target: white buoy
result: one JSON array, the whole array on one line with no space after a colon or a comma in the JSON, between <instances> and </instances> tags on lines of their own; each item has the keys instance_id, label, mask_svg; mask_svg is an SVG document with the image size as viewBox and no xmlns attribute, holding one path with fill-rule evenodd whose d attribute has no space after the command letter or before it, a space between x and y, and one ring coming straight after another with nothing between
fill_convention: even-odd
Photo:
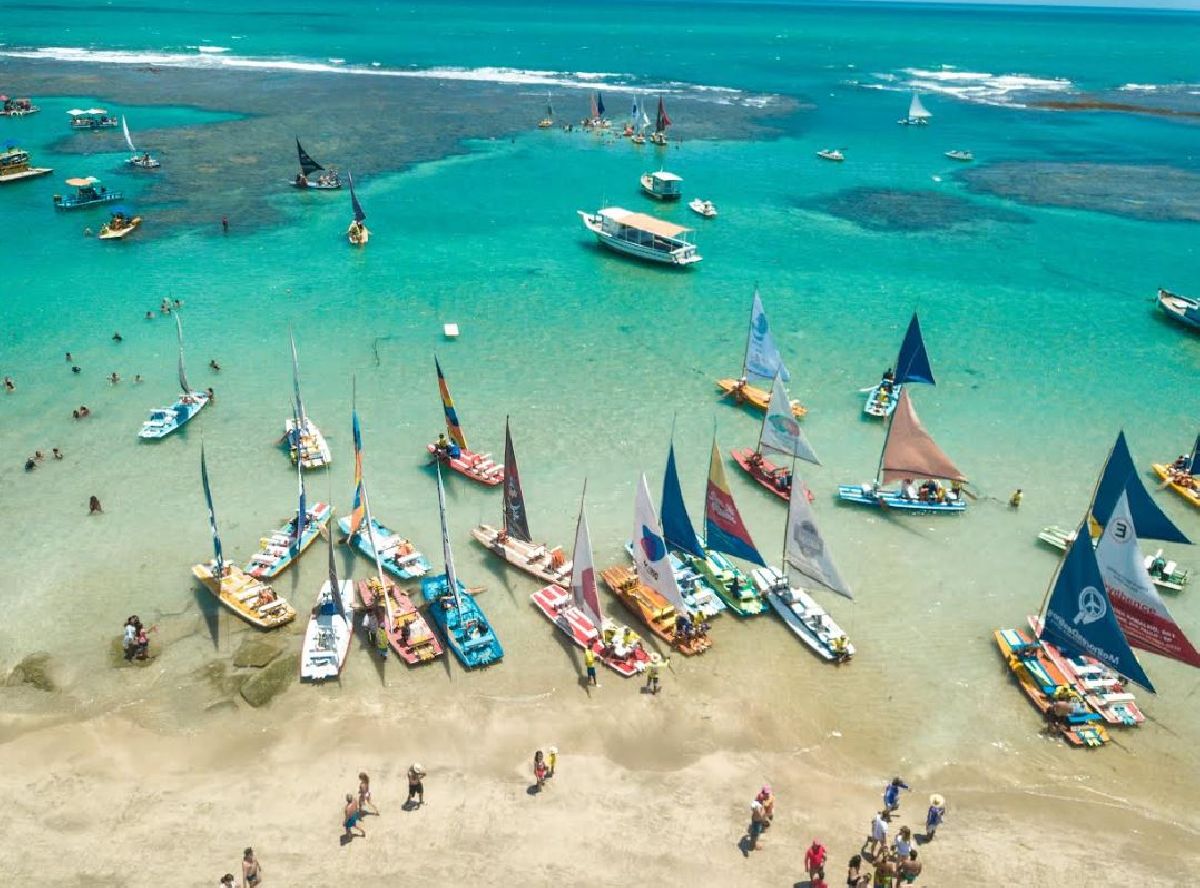
<instances>
[{"instance_id":1,"label":"white buoy","mask_svg":"<svg viewBox=\"0 0 1200 888\"><path fill-rule=\"evenodd\" d=\"M455 323L446 323L444 326L444 336L449 339L456 339L459 335L459 326Z\"/></svg>"}]
</instances>

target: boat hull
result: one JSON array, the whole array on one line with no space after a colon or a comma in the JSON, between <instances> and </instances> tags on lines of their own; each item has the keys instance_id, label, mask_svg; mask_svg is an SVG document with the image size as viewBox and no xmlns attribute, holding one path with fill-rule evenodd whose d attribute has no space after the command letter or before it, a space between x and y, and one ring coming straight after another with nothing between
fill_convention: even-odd
<instances>
[{"instance_id":1,"label":"boat hull","mask_svg":"<svg viewBox=\"0 0 1200 888\"><path fill-rule=\"evenodd\" d=\"M302 646L300 672L301 680L315 682L337 679L345 665L353 632L353 581L341 580L335 593L331 591L331 584L327 579L319 592L317 604L310 616ZM342 613L339 613L332 597L336 593L342 602Z\"/></svg>"},{"instance_id":2,"label":"boat hull","mask_svg":"<svg viewBox=\"0 0 1200 888\"><path fill-rule=\"evenodd\" d=\"M791 587L785 578L775 568L756 568L751 572L756 585L773 610L785 624L812 652L825 661L839 663L849 660L857 651L844 631L818 603L802 589Z\"/></svg>"},{"instance_id":3,"label":"boat hull","mask_svg":"<svg viewBox=\"0 0 1200 888\"><path fill-rule=\"evenodd\" d=\"M370 537L361 528L351 539L348 535L350 528L350 516L342 516L337 523L346 543L352 546L373 562L376 554L371 542L372 537L379 549L380 562L384 570L401 579L415 579L426 576L432 568L430 562L409 540L402 538L373 518Z\"/></svg>"},{"instance_id":4,"label":"boat hull","mask_svg":"<svg viewBox=\"0 0 1200 888\"><path fill-rule=\"evenodd\" d=\"M770 399L770 393L763 389L749 385L739 386L737 379L718 379L716 384L726 395L733 398L736 403L749 406L761 412L766 412ZM791 405L792 415L798 419L803 417L807 411L798 401L792 400Z\"/></svg>"},{"instance_id":5,"label":"boat hull","mask_svg":"<svg viewBox=\"0 0 1200 888\"><path fill-rule=\"evenodd\" d=\"M764 457L757 461L752 458L758 452L751 448L733 448L729 453L737 464L761 486L785 502L790 500L791 473L788 469L776 466Z\"/></svg>"},{"instance_id":6,"label":"boat hull","mask_svg":"<svg viewBox=\"0 0 1200 888\"><path fill-rule=\"evenodd\" d=\"M501 541L499 530L483 523L470 531L474 539L494 554L503 559L510 565L542 581L566 588L570 582L572 562L562 557L561 546L548 549L544 544L529 543L509 537Z\"/></svg>"},{"instance_id":7,"label":"boat hull","mask_svg":"<svg viewBox=\"0 0 1200 888\"><path fill-rule=\"evenodd\" d=\"M1194 507L1200 508L1200 489L1187 487L1174 481L1167 485L1178 495ZM1166 481L1169 475L1169 466L1162 464L1153 464L1152 468L1155 473L1161 480ZM1195 483L1200 484L1200 480Z\"/></svg>"},{"instance_id":8,"label":"boat hull","mask_svg":"<svg viewBox=\"0 0 1200 888\"><path fill-rule=\"evenodd\" d=\"M686 563L673 552L667 554L669 562L684 602L693 613L698 613L707 619L716 616L727 610L727 606L704 577L700 575L690 563ZM624 548L632 561L634 557L632 541L626 541Z\"/></svg>"},{"instance_id":9,"label":"boat hull","mask_svg":"<svg viewBox=\"0 0 1200 888\"><path fill-rule=\"evenodd\" d=\"M141 217L133 217L125 226L118 229L114 229L106 225L102 227L98 235L99 240L104 240L123 239L140 227L142 221Z\"/></svg>"},{"instance_id":10,"label":"boat hull","mask_svg":"<svg viewBox=\"0 0 1200 888\"><path fill-rule=\"evenodd\" d=\"M64 210L81 209L121 201L124 195L120 192L106 192L96 197L84 201L70 196L64 197L55 195L54 205L57 209Z\"/></svg>"},{"instance_id":11,"label":"boat hull","mask_svg":"<svg viewBox=\"0 0 1200 888\"><path fill-rule=\"evenodd\" d=\"M145 421L139 434L140 439L161 439L176 431L192 419L208 404L210 399L207 393L194 391L185 396L188 400L180 399L168 408L160 408L152 411L151 418Z\"/></svg>"},{"instance_id":12,"label":"boat hull","mask_svg":"<svg viewBox=\"0 0 1200 888\"><path fill-rule=\"evenodd\" d=\"M629 568L618 566L600 571L603 581L628 610L639 617L651 632L683 655L691 656L703 653L712 645L709 637L684 639L676 637L675 629L676 609L658 593L641 583Z\"/></svg>"},{"instance_id":13,"label":"boat hull","mask_svg":"<svg viewBox=\"0 0 1200 888\"><path fill-rule=\"evenodd\" d=\"M885 393L881 384L877 384L868 394L863 407L863 413L874 418L885 418L893 413L897 405L902 388L902 384L894 384L890 394Z\"/></svg>"},{"instance_id":14,"label":"boat hull","mask_svg":"<svg viewBox=\"0 0 1200 888\"><path fill-rule=\"evenodd\" d=\"M870 484L839 485L838 495L841 500L858 504L891 509L899 511L921 513L957 513L966 511L966 500L938 502L916 499L903 498L898 490L876 489Z\"/></svg>"},{"instance_id":15,"label":"boat hull","mask_svg":"<svg viewBox=\"0 0 1200 888\"><path fill-rule=\"evenodd\" d=\"M1042 639L1041 648L1069 682L1071 686L1107 723L1127 727L1134 727L1144 723L1145 717L1133 700L1133 695L1126 692L1117 675L1095 659L1088 657L1070 658L1056 646ZM1028 622L1035 635L1039 635L1042 628L1042 619L1036 615L1029 615Z\"/></svg>"},{"instance_id":16,"label":"boat hull","mask_svg":"<svg viewBox=\"0 0 1200 888\"><path fill-rule=\"evenodd\" d=\"M1200 332L1200 300L1185 297L1160 289L1157 295L1156 302L1163 314L1180 325L1194 332Z\"/></svg>"},{"instance_id":17,"label":"boat hull","mask_svg":"<svg viewBox=\"0 0 1200 888\"><path fill-rule=\"evenodd\" d=\"M684 268L689 267L703 260L693 244L675 241L678 245L670 249L660 249L618 237L611 232L605 231L601 223L591 215L583 211L578 211L586 228L595 235L598 243L613 251L649 262Z\"/></svg>"},{"instance_id":18,"label":"boat hull","mask_svg":"<svg viewBox=\"0 0 1200 888\"><path fill-rule=\"evenodd\" d=\"M1151 580L1156 587L1168 591L1181 592L1191 576L1187 570L1180 570L1175 562L1166 562L1162 576L1150 573ZM1039 540L1064 553L1075 538L1075 531L1055 526L1046 526L1038 535ZM1153 557L1148 556L1144 559L1148 574ZM1095 546L1098 540L1093 540Z\"/></svg>"},{"instance_id":19,"label":"boat hull","mask_svg":"<svg viewBox=\"0 0 1200 888\"><path fill-rule=\"evenodd\" d=\"M134 168L148 170L159 169L161 166L161 162L152 158L148 161L144 160L140 156L126 159L125 164Z\"/></svg>"},{"instance_id":20,"label":"boat hull","mask_svg":"<svg viewBox=\"0 0 1200 888\"><path fill-rule=\"evenodd\" d=\"M579 647L592 650L597 659L612 670L625 677L631 677L643 671L649 658L639 641L628 647L621 643L605 648L601 631L585 613L575 606L569 593L560 586L551 584L530 595L534 605L553 625L565 634ZM614 638L625 638L624 628L613 625Z\"/></svg>"},{"instance_id":21,"label":"boat hull","mask_svg":"<svg viewBox=\"0 0 1200 888\"><path fill-rule=\"evenodd\" d=\"M753 581L735 566L724 555L704 547L705 557L700 558L684 553L678 553L705 579L732 612L742 617L751 617L760 615L766 612L766 606Z\"/></svg>"},{"instance_id":22,"label":"boat hull","mask_svg":"<svg viewBox=\"0 0 1200 888\"><path fill-rule=\"evenodd\" d=\"M408 596L392 581L386 579L387 591L392 609L392 619L389 625L385 615L379 631L385 631L390 648L410 666L431 662L444 654L444 648L429 624ZM380 599L378 578L357 580L358 593L364 607L369 610L384 605ZM409 627L405 635L404 626Z\"/></svg>"},{"instance_id":23,"label":"boat hull","mask_svg":"<svg viewBox=\"0 0 1200 888\"><path fill-rule=\"evenodd\" d=\"M458 457L451 457L447 454L439 455L437 445L430 443L426 449L434 460L438 460L445 466L462 475L487 486L496 486L504 480L504 467L492 461L490 454L478 454L461 447Z\"/></svg>"},{"instance_id":24,"label":"boat hull","mask_svg":"<svg viewBox=\"0 0 1200 888\"><path fill-rule=\"evenodd\" d=\"M244 570L247 574L260 579L273 578L295 562L320 534L332 516L334 510L327 504L318 502L307 511L306 526L297 544L292 541L292 529L295 519L260 540L260 551L252 556Z\"/></svg>"},{"instance_id":25,"label":"boat hull","mask_svg":"<svg viewBox=\"0 0 1200 888\"><path fill-rule=\"evenodd\" d=\"M290 456L294 465L299 460L301 469L308 470L322 468L331 464L332 460L330 448L325 438L317 426L306 416L301 424L301 431L298 446L294 438L297 423L295 418L288 418L285 423L285 439L288 443Z\"/></svg>"},{"instance_id":26,"label":"boat hull","mask_svg":"<svg viewBox=\"0 0 1200 888\"><path fill-rule=\"evenodd\" d=\"M0 174L0 184L5 184L25 180L42 176L53 172L53 168L29 168L24 170Z\"/></svg>"},{"instance_id":27,"label":"boat hull","mask_svg":"<svg viewBox=\"0 0 1200 888\"><path fill-rule=\"evenodd\" d=\"M192 570L194 576L204 584L220 603L249 624L262 629L273 629L291 622L297 616L294 608L283 598L276 596L275 601L259 604L263 589L274 593L269 586L243 572L234 564L225 562L225 575L219 580L214 576L215 562L195 565Z\"/></svg>"},{"instance_id":28,"label":"boat hull","mask_svg":"<svg viewBox=\"0 0 1200 888\"><path fill-rule=\"evenodd\" d=\"M448 581L445 575L422 579L422 592L429 605L431 617L445 638L450 648L462 665L469 669L482 668L498 662L504 657L503 648L474 597L468 593L462 583L458 581L458 597L461 604L456 607L452 596L448 594Z\"/></svg>"}]
</instances>

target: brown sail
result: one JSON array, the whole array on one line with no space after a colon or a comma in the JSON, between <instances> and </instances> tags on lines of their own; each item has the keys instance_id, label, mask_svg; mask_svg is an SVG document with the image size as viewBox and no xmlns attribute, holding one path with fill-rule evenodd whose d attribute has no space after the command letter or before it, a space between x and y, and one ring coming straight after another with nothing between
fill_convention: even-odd
<instances>
[{"instance_id":1,"label":"brown sail","mask_svg":"<svg viewBox=\"0 0 1200 888\"><path fill-rule=\"evenodd\" d=\"M886 483L897 480L914 479L934 479L965 482L966 478L934 441L921 424L909 397L907 388L903 387L893 416L882 460L882 481Z\"/></svg>"}]
</instances>

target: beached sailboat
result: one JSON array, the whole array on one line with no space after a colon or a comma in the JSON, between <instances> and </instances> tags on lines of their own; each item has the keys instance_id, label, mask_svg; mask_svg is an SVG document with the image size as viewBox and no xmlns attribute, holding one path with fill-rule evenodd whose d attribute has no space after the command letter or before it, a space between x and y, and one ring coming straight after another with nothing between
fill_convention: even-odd
<instances>
[{"instance_id":1,"label":"beached sailboat","mask_svg":"<svg viewBox=\"0 0 1200 888\"><path fill-rule=\"evenodd\" d=\"M496 486L504 480L504 469L493 461L490 454L478 454L469 449L442 371L435 355L435 366L446 425L446 434L442 434L436 442L428 444L427 449L432 459L473 480L488 486Z\"/></svg>"},{"instance_id":2,"label":"beached sailboat","mask_svg":"<svg viewBox=\"0 0 1200 888\"><path fill-rule=\"evenodd\" d=\"M53 172L53 168L43 168L31 166L31 157L29 153L11 144L0 153L0 185L41 176Z\"/></svg>"},{"instance_id":3,"label":"beached sailboat","mask_svg":"<svg viewBox=\"0 0 1200 888\"><path fill-rule=\"evenodd\" d=\"M821 464L792 413L781 377L777 372L773 380L770 401L761 426L757 448L735 448L731 450L731 455L738 465L763 487L785 501L789 500L792 487L792 473L786 466L777 466L765 457L764 451L768 450L802 459L817 465Z\"/></svg>"},{"instance_id":4,"label":"beached sailboat","mask_svg":"<svg viewBox=\"0 0 1200 888\"><path fill-rule=\"evenodd\" d=\"M902 125L927 125L932 116L930 112L926 109L921 101L918 93L914 91L911 97L910 104L907 117L897 121Z\"/></svg>"},{"instance_id":5,"label":"beached sailboat","mask_svg":"<svg viewBox=\"0 0 1200 888\"><path fill-rule=\"evenodd\" d=\"M620 626L604 616L599 600L589 531L581 498L570 580L570 593L557 584L547 585L531 595L531 600L541 613L581 648L590 649L599 660L623 676L629 677L642 671L649 660L639 636L626 626Z\"/></svg>"},{"instance_id":6,"label":"beached sailboat","mask_svg":"<svg viewBox=\"0 0 1200 888\"><path fill-rule=\"evenodd\" d=\"M296 615L295 610L269 586L243 572L233 563L225 560L216 521L203 444L201 450L201 481L208 513L214 553L214 561L193 566L192 572L217 598L220 603L245 621L259 628L268 629L276 628L292 621Z\"/></svg>"},{"instance_id":7,"label":"beached sailboat","mask_svg":"<svg viewBox=\"0 0 1200 888\"><path fill-rule=\"evenodd\" d=\"M133 155L124 162L128 165L143 169L158 169L162 164L147 152L139 152L132 139L126 119L122 114L121 122L124 138L127 145Z\"/></svg>"},{"instance_id":8,"label":"beached sailboat","mask_svg":"<svg viewBox=\"0 0 1200 888\"><path fill-rule=\"evenodd\" d=\"M733 498L714 436L710 456L710 461L705 498L705 536L697 541L703 553L703 558L692 554L693 565L731 609L740 616L747 617L765 613L766 609L761 593L751 578L746 576L726 555L763 567L767 566L752 540Z\"/></svg>"},{"instance_id":9,"label":"beached sailboat","mask_svg":"<svg viewBox=\"0 0 1200 888\"><path fill-rule=\"evenodd\" d=\"M271 578L276 576L296 561L320 534L333 514L333 510L329 504L317 502L310 508L307 504L305 486L301 469L297 466L298 494L298 508L295 516L268 536L260 538L260 550L250 559L245 568L246 573L258 578Z\"/></svg>"},{"instance_id":10,"label":"beached sailboat","mask_svg":"<svg viewBox=\"0 0 1200 888\"><path fill-rule=\"evenodd\" d=\"M338 526L347 545L351 545L368 558L379 562L384 570L402 579L413 579L425 576L431 569L430 561L407 539L399 536L368 514L368 501L362 465L362 448L361 431L356 409L352 413L352 433L355 456L355 476L356 486L350 515L338 519Z\"/></svg>"},{"instance_id":11,"label":"beached sailboat","mask_svg":"<svg viewBox=\"0 0 1200 888\"><path fill-rule=\"evenodd\" d=\"M352 175L348 174L348 179L350 187L350 194L352 206L353 218L347 229L347 239L350 244L356 246L364 246L369 242L370 232L365 223L366 215L356 195Z\"/></svg>"},{"instance_id":12,"label":"beached sailboat","mask_svg":"<svg viewBox=\"0 0 1200 888\"><path fill-rule=\"evenodd\" d=\"M288 334L291 348L294 402L292 416L285 421L285 435L292 461L305 470L320 468L330 465L332 461L331 452L326 440L321 431L306 413L301 394L297 351L293 335Z\"/></svg>"},{"instance_id":13,"label":"beached sailboat","mask_svg":"<svg viewBox=\"0 0 1200 888\"><path fill-rule=\"evenodd\" d=\"M1163 486L1169 487L1177 494L1194 507L1200 508L1200 435L1198 435L1190 455L1182 454L1171 464L1152 464L1152 469L1163 482Z\"/></svg>"},{"instance_id":14,"label":"beached sailboat","mask_svg":"<svg viewBox=\"0 0 1200 888\"><path fill-rule=\"evenodd\" d=\"M644 473L640 478L636 494L633 533L633 548L634 572L623 566L611 567L601 572L604 581L630 612L638 616L652 633L685 655L695 655L706 651L711 643L703 621L693 618L683 598L668 560L669 553L652 504Z\"/></svg>"},{"instance_id":15,"label":"beached sailboat","mask_svg":"<svg viewBox=\"0 0 1200 888\"><path fill-rule=\"evenodd\" d=\"M718 379L715 385L739 404L747 404L761 411L765 411L769 403L769 392L749 384L750 377L772 379L778 374L784 383L790 381L790 375L773 340L757 286L756 285L753 297L742 372L739 379ZM797 401L792 401L790 405L793 415L797 418L803 417L807 410Z\"/></svg>"},{"instance_id":16,"label":"beached sailboat","mask_svg":"<svg viewBox=\"0 0 1200 888\"><path fill-rule=\"evenodd\" d=\"M667 141L666 136L666 131L673 124L667 113L664 101L660 94L656 113L655 126L655 130L651 137L651 142L656 145L665 146Z\"/></svg>"},{"instance_id":17,"label":"beached sailboat","mask_svg":"<svg viewBox=\"0 0 1200 888\"><path fill-rule=\"evenodd\" d=\"M353 601L354 585L352 581L339 579L335 562L333 536L328 534L328 575L321 587L315 604L311 612L302 645L300 672L302 680L323 681L338 677L345 663L353 633Z\"/></svg>"},{"instance_id":18,"label":"beached sailboat","mask_svg":"<svg viewBox=\"0 0 1200 888\"><path fill-rule=\"evenodd\" d=\"M178 377L182 395L169 407L153 409L139 432L139 437L149 439L160 439L175 431L189 421L209 403L210 395L206 392L192 390L186 376L184 364L182 326L179 313L175 312L179 352L178 361Z\"/></svg>"},{"instance_id":19,"label":"beached sailboat","mask_svg":"<svg viewBox=\"0 0 1200 888\"><path fill-rule=\"evenodd\" d=\"M855 649L845 632L806 590L792 583L789 569L835 593L853 599L852 592L838 570L822 536L802 482L792 488L785 530L780 571L772 567L757 567L752 572L756 585L777 614L797 637L822 659L837 663L845 662L854 655Z\"/></svg>"},{"instance_id":20,"label":"beached sailboat","mask_svg":"<svg viewBox=\"0 0 1200 888\"><path fill-rule=\"evenodd\" d=\"M318 190L336 190L341 188L340 178L336 170L328 170L313 159L302 147L297 138L296 143L299 165L299 173L288 183L297 189ZM322 173L315 179L309 178L316 172Z\"/></svg>"},{"instance_id":21,"label":"beached sailboat","mask_svg":"<svg viewBox=\"0 0 1200 888\"><path fill-rule=\"evenodd\" d=\"M530 534L520 478L508 423L506 418L504 480L501 530L484 523L472 529L472 535L478 542L513 566L543 581L565 587L571 577L572 563L567 560L561 547L547 548L546 544L534 543Z\"/></svg>"},{"instance_id":22,"label":"beached sailboat","mask_svg":"<svg viewBox=\"0 0 1200 888\"><path fill-rule=\"evenodd\" d=\"M436 469L438 498L444 557L444 574L437 576L424 578L421 583L423 595L429 606L431 616L455 655L463 666L469 669L487 666L500 661L505 654L499 640L474 596L468 592L456 574L446 520L445 497L440 465Z\"/></svg>"},{"instance_id":23,"label":"beached sailboat","mask_svg":"<svg viewBox=\"0 0 1200 888\"><path fill-rule=\"evenodd\" d=\"M547 98L545 116L538 122L538 127L543 129L552 127L554 124L554 111L550 93L547 93Z\"/></svg>"},{"instance_id":24,"label":"beached sailboat","mask_svg":"<svg viewBox=\"0 0 1200 888\"><path fill-rule=\"evenodd\" d=\"M862 410L867 416L884 418L894 413L903 385L910 383L920 383L936 385L931 369L927 350L922 337L918 318L915 312L911 318L898 354L894 371L889 367L882 376L881 381L869 390Z\"/></svg>"}]
</instances>

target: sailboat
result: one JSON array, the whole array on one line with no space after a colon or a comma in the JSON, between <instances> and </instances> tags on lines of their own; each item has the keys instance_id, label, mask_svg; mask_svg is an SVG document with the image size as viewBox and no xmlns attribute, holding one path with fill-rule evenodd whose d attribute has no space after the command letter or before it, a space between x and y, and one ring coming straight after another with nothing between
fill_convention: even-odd
<instances>
[{"instance_id":1,"label":"sailboat","mask_svg":"<svg viewBox=\"0 0 1200 888\"><path fill-rule=\"evenodd\" d=\"M312 609L302 645L300 675L302 680L319 681L337 678L345 664L353 632L353 581L339 579L335 561L333 536L328 534L328 576L319 591L315 605Z\"/></svg>"},{"instance_id":2,"label":"sailboat","mask_svg":"<svg viewBox=\"0 0 1200 888\"><path fill-rule=\"evenodd\" d=\"M143 169L158 169L162 164L147 152L139 152L133 141L124 115L122 115L121 122L124 138L127 145L133 155L124 162L128 165Z\"/></svg>"},{"instance_id":3,"label":"sailboat","mask_svg":"<svg viewBox=\"0 0 1200 888\"><path fill-rule=\"evenodd\" d=\"M631 115L629 120L625 125L622 134L623 137L632 137L635 133L635 129L639 116L638 98L635 93L632 99Z\"/></svg>"},{"instance_id":4,"label":"sailboat","mask_svg":"<svg viewBox=\"0 0 1200 888\"><path fill-rule=\"evenodd\" d=\"M307 414L301 396L297 353L294 338L289 334L291 348L294 400L292 417L285 421L285 437L288 443L292 461L305 470L320 468L330 465L332 460L329 447L322 433Z\"/></svg>"},{"instance_id":5,"label":"sailboat","mask_svg":"<svg viewBox=\"0 0 1200 888\"><path fill-rule=\"evenodd\" d=\"M367 514L367 494L362 465L362 448L361 431L356 409L352 413L352 432L355 457L355 478L356 484L351 514L338 519L338 526L347 544L352 545L368 558L379 562L382 568L402 579L412 579L425 576L431 569L431 564L408 539L401 537Z\"/></svg>"},{"instance_id":6,"label":"sailboat","mask_svg":"<svg viewBox=\"0 0 1200 888\"><path fill-rule=\"evenodd\" d=\"M932 115L924 106L921 101L918 93L915 90L912 94L907 117L898 121L902 125L927 125Z\"/></svg>"},{"instance_id":7,"label":"sailboat","mask_svg":"<svg viewBox=\"0 0 1200 888\"><path fill-rule=\"evenodd\" d=\"M313 159L302 147L297 138L296 143L300 170L293 180L288 181L294 188L316 190L336 190L341 188L340 178L336 170L327 170ZM309 178L316 172L322 173L314 180Z\"/></svg>"},{"instance_id":8,"label":"sailboat","mask_svg":"<svg viewBox=\"0 0 1200 888\"><path fill-rule=\"evenodd\" d=\"M504 469L493 461L490 454L477 454L468 449L465 434L461 426L439 362L435 356L435 365L446 425L446 434L440 435L438 441L427 445L427 449L434 461L444 464L458 473L488 486L496 486L504 480Z\"/></svg>"},{"instance_id":9,"label":"sailboat","mask_svg":"<svg viewBox=\"0 0 1200 888\"><path fill-rule=\"evenodd\" d=\"M250 624L263 629L276 628L292 621L297 613L287 601L277 595L271 587L246 574L233 563L225 560L216 521L206 464L205 451L201 446L201 481L208 513L214 553L214 561L193 566L192 572L217 598L220 603Z\"/></svg>"},{"instance_id":10,"label":"sailboat","mask_svg":"<svg viewBox=\"0 0 1200 888\"><path fill-rule=\"evenodd\" d=\"M651 137L652 143L662 146L666 146L666 130L671 126L672 122L667 114L664 101L660 94L656 115L655 124L655 130Z\"/></svg>"},{"instance_id":11,"label":"sailboat","mask_svg":"<svg viewBox=\"0 0 1200 888\"><path fill-rule=\"evenodd\" d=\"M771 567L756 567L752 572L756 584L774 610L784 621L788 628L822 659L839 664L854 656L855 650L847 635L825 610L805 589L793 585L789 577L789 568L811 581L847 598L853 598L851 590L838 571L817 524L805 486L802 482L792 488L783 544L781 571Z\"/></svg>"},{"instance_id":12,"label":"sailboat","mask_svg":"<svg viewBox=\"0 0 1200 888\"><path fill-rule=\"evenodd\" d=\"M180 316L177 311L174 315L176 323L179 352L178 361L178 380L183 393L171 406L152 410L149 418L145 420L139 433L139 438L152 439L160 439L175 431L189 421L209 403L211 396L206 392L192 390L186 376L184 364L182 330Z\"/></svg>"},{"instance_id":13,"label":"sailboat","mask_svg":"<svg viewBox=\"0 0 1200 888\"><path fill-rule=\"evenodd\" d=\"M640 617L651 632L686 656L703 653L711 644L705 624L692 618L670 567L667 548L651 500L644 473L640 478L635 500L633 547L635 571L623 566L606 568L601 574L606 584L630 611Z\"/></svg>"},{"instance_id":14,"label":"sailboat","mask_svg":"<svg viewBox=\"0 0 1200 888\"><path fill-rule=\"evenodd\" d=\"M1163 558L1161 547L1153 556L1147 555L1144 560L1144 567L1152 582L1157 588L1172 592L1181 592L1188 583L1192 575L1188 569L1180 567L1176 561ZM1051 525L1043 528L1038 534L1038 540L1064 553L1074 540L1075 530L1056 525Z\"/></svg>"},{"instance_id":15,"label":"sailboat","mask_svg":"<svg viewBox=\"0 0 1200 888\"><path fill-rule=\"evenodd\" d=\"M870 389L862 411L870 417L885 418L894 412L903 386L908 383L920 383L936 385L931 369L928 355L921 333L918 317L914 312L899 351L894 371L890 368L884 372L880 382Z\"/></svg>"},{"instance_id":16,"label":"sailboat","mask_svg":"<svg viewBox=\"0 0 1200 888\"><path fill-rule=\"evenodd\" d=\"M554 111L551 99L550 93L547 93L547 99L545 115L538 123L538 128L548 128L554 126Z\"/></svg>"},{"instance_id":17,"label":"sailboat","mask_svg":"<svg viewBox=\"0 0 1200 888\"><path fill-rule=\"evenodd\" d=\"M317 502L311 508L306 505L306 493L302 471L297 465L298 497L298 508L295 516L269 535L260 539L260 550L250 559L245 568L245 573L258 578L273 578L295 562L321 532L333 514L330 504Z\"/></svg>"},{"instance_id":18,"label":"sailboat","mask_svg":"<svg viewBox=\"0 0 1200 888\"><path fill-rule=\"evenodd\" d=\"M747 404L761 411L765 411L769 403L769 395L767 391L749 384L750 377L772 379L778 374L785 383L790 380L790 375L773 340L757 286L754 291L742 372L739 379L718 379L716 384L726 395L731 397L739 404ZM797 418L803 417L807 411L797 400L790 403L792 414Z\"/></svg>"},{"instance_id":19,"label":"sailboat","mask_svg":"<svg viewBox=\"0 0 1200 888\"><path fill-rule=\"evenodd\" d=\"M710 461L705 500L705 533L703 539L696 539L704 557L691 555L693 565L731 609L740 616L749 617L764 613L766 609L760 592L749 578L725 556L732 556L765 568L766 564L758 551L740 515L727 480L720 454L714 437L710 454Z\"/></svg>"},{"instance_id":20,"label":"sailboat","mask_svg":"<svg viewBox=\"0 0 1200 888\"><path fill-rule=\"evenodd\" d=\"M355 193L352 175L348 174L352 206L353 218L347 230L347 237L349 244L357 246L363 246L368 244L370 233L365 224L366 215Z\"/></svg>"},{"instance_id":21,"label":"sailboat","mask_svg":"<svg viewBox=\"0 0 1200 888\"><path fill-rule=\"evenodd\" d=\"M634 144L643 145L646 140L645 133L651 122L646 112L644 101L640 101L639 117L635 117L635 124L637 127L637 132L632 136L631 140Z\"/></svg>"},{"instance_id":22,"label":"sailboat","mask_svg":"<svg viewBox=\"0 0 1200 888\"><path fill-rule=\"evenodd\" d=\"M444 574L437 576L424 578L421 584L424 597L429 606L431 616L462 665L468 669L487 666L500 661L505 654L500 642L474 596L468 593L456 574L447 525L444 489L439 465L436 470L438 498L444 557Z\"/></svg>"},{"instance_id":23,"label":"sailboat","mask_svg":"<svg viewBox=\"0 0 1200 888\"><path fill-rule=\"evenodd\" d=\"M598 659L621 675L629 677L642 671L649 659L638 636L626 626L619 626L603 615L599 599L589 530L581 497L570 579L570 593L557 584L549 584L531 595L531 600L543 615L582 648L591 650Z\"/></svg>"},{"instance_id":24,"label":"sailboat","mask_svg":"<svg viewBox=\"0 0 1200 888\"><path fill-rule=\"evenodd\" d=\"M792 472L785 466L777 466L765 457L764 452L768 450L802 459L817 465L821 464L791 411L781 377L778 372L773 379L771 397L761 428L757 448L735 448L731 450L731 455L741 468L763 487L785 501L789 501L792 488Z\"/></svg>"},{"instance_id":25,"label":"sailboat","mask_svg":"<svg viewBox=\"0 0 1200 888\"><path fill-rule=\"evenodd\" d=\"M1152 464L1152 468L1159 478L1177 494L1194 507L1200 508L1200 434L1198 434L1190 455L1183 454L1170 465L1162 464Z\"/></svg>"},{"instance_id":26,"label":"sailboat","mask_svg":"<svg viewBox=\"0 0 1200 888\"><path fill-rule=\"evenodd\" d=\"M572 574L572 563L565 558L562 548L557 546L548 550L546 545L532 542L518 469L507 418L506 417L504 482L502 512L503 528L499 530L487 524L482 524L472 529L472 536L481 544L513 566L543 581L565 587Z\"/></svg>"}]
</instances>

